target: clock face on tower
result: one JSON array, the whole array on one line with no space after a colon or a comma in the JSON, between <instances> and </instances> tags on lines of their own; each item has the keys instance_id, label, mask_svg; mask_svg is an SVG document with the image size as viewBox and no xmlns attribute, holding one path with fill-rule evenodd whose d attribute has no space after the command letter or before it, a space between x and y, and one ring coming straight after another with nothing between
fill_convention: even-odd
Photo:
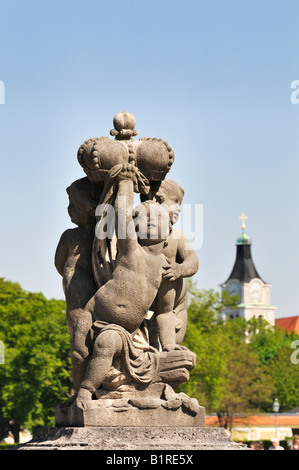
<instances>
[{"instance_id":1,"label":"clock face on tower","mask_svg":"<svg viewBox=\"0 0 299 470\"><path fill-rule=\"evenodd\" d=\"M240 287L238 283L236 282L232 282L227 286L227 290L229 294L234 295L240 295Z\"/></svg>"},{"instance_id":2,"label":"clock face on tower","mask_svg":"<svg viewBox=\"0 0 299 470\"><path fill-rule=\"evenodd\" d=\"M261 298L262 294L262 288L261 284L257 281L253 281L250 286L249 289L250 296L255 300L257 300Z\"/></svg>"}]
</instances>

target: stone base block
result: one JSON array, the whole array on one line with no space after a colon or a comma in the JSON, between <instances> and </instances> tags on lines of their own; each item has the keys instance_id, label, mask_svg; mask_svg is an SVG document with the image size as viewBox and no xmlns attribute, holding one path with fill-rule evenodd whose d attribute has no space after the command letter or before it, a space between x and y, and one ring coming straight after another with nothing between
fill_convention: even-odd
<instances>
[{"instance_id":1,"label":"stone base block","mask_svg":"<svg viewBox=\"0 0 299 470\"><path fill-rule=\"evenodd\" d=\"M76 401L68 401L56 407L55 414L55 427L63 426L66 427L102 426L142 426L199 427L205 426L205 408L199 405L197 400L189 398L185 393L175 393L169 385L161 384L154 384L145 390L134 390L134 393L128 392L115 392L99 391L97 395L98 399L87 401L78 406Z\"/></svg>"},{"instance_id":2,"label":"stone base block","mask_svg":"<svg viewBox=\"0 0 299 470\"><path fill-rule=\"evenodd\" d=\"M205 425L205 409L201 406L196 413L184 408L180 403L169 403L168 406L173 406L170 408L165 408L160 405L152 408L140 408L122 400L114 400L113 405L106 408L102 405L110 405L105 402L92 401L86 408L78 408L75 403L68 407L56 407L55 422L56 427L65 426L76 426L74 427L95 426L142 426L149 424L155 426L189 426L200 427ZM140 406L145 406L144 401L139 402L135 401Z\"/></svg>"},{"instance_id":3,"label":"stone base block","mask_svg":"<svg viewBox=\"0 0 299 470\"><path fill-rule=\"evenodd\" d=\"M39 431L30 442L18 446L18 450L125 450L131 450L135 451L142 450L152 451L159 450L247 450L247 446L232 442L222 428L190 427L175 427L161 426L155 427L151 426L145 427L110 427L106 426L104 427L64 427L48 429L44 428Z\"/></svg>"}]
</instances>

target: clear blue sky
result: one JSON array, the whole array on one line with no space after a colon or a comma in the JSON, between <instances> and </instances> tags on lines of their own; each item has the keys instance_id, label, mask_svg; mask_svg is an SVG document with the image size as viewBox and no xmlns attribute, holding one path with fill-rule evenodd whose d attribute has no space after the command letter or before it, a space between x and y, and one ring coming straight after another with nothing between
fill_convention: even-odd
<instances>
[{"instance_id":1,"label":"clear blue sky","mask_svg":"<svg viewBox=\"0 0 299 470\"><path fill-rule=\"evenodd\" d=\"M54 267L53 258L61 232L72 226L66 211L68 202L65 188L74 180L85 175L76 160L77 149L86 138L110 134L114 114L124 110L135 114L139 136L158 137L168 141L175 151L176 160L169 175L185 189L185 203L203 204L203 247L197 252L201 268L196 277L199 287L216 289L229 275L235 259L235 241L242 231L238 216L244 211L248 217L246 231L251 238L253 258L261 277L272 284L272 303L278 307L277 316L299 315L298 196L299 106L291 103L291 81L299 79L299 2L288 0L188 0L116 1L86 0L7 0L1 2L0 55L0 79L5 85L5 104L0 104L1 206L0 257L0 275L21 284L26 290L41 291L48 297L63 298L61 279Z\"/></svg>"}]
</instances>

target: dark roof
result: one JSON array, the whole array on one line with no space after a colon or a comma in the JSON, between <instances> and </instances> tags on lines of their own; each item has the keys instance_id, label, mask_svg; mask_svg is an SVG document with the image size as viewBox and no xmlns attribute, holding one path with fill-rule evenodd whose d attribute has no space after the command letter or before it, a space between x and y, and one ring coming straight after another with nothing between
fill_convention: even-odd
<instances>
[{"instance_id":1,"label":"dark roof","mask_svg":"<svg viewBox=\"0 0 299 470\"><path fill-rule=\"evenodd\" d=\"M240 282L244 282L248 283L254 278L258 278L264 282L258 273L253 262L251 251L251 244L237 244L237 251L236 258L234 266L230 275L226 281L225 284L232 279L236 279L240 281Z\"/></svg>"}]
</instances>

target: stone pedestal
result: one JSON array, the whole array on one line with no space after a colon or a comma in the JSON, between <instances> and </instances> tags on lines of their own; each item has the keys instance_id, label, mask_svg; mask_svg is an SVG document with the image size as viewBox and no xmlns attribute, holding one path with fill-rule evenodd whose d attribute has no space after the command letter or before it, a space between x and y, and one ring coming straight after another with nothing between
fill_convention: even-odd
<instances>
[{"instance_id":1,"label":"stone pedestal","mask_svg":"<svg viewBox=\"0 0 299 470\"><path fill-rule=\"evenodd\" d=\"M167 451L202 450L242 450L248 447L233 443L222 428L206 428L205 423L205 409L199 405L197 399L192 399L183 393L175 393L170 385L160 384L154 384L144 390L133 389L135 393L114 391L97 391L98 399L91 400L84 403L82 407L77 406L76 402L71 400L61 404L55 409L55 428L39 430L31 441L18 447L18 450L61 450L148 451L163 450Z\"/></svg>"},{"instance_id":2,"label":"stone pedestal","mask_svg":"<svg viewBox=\"0 0 299 470\"><path fill-rule=\"evenodd\" d=\"M129 426L118 427L112 426L93 426L91 427L64 427L49 429L41 429L30 442L20 445L17 450L89 450L138 451L145 450L153 452L157 450L172 450L176 451L199 450L248 450L247 446L234 443L228 438L223 428L189 427L151 426L139 426L135 427Z\"/></svg>"},{"instance_id":3,"label":"stone pedestal","mask_svg":"<svg viewBox=\"0 0 299 470\"><path fill-rule=\"evenodd\" d=\"M148 426L155 427L159 426L178 427L201 427L205 426L205 408L199 405L197 400L189 398L185 393L175 393L173 389L169 385L161 383L157 383L151 385L143 390L138 390L135 386L133 392L127 391L122 392L116 391L106 391L102 390L97 392L98 399L92 400L85 402L80 407L74 402L68 401L59 405L55 410L55 423L56 427L70 427L114 426L119 427L124 426L141 427Z\"/></svg>"}]
</instances>

